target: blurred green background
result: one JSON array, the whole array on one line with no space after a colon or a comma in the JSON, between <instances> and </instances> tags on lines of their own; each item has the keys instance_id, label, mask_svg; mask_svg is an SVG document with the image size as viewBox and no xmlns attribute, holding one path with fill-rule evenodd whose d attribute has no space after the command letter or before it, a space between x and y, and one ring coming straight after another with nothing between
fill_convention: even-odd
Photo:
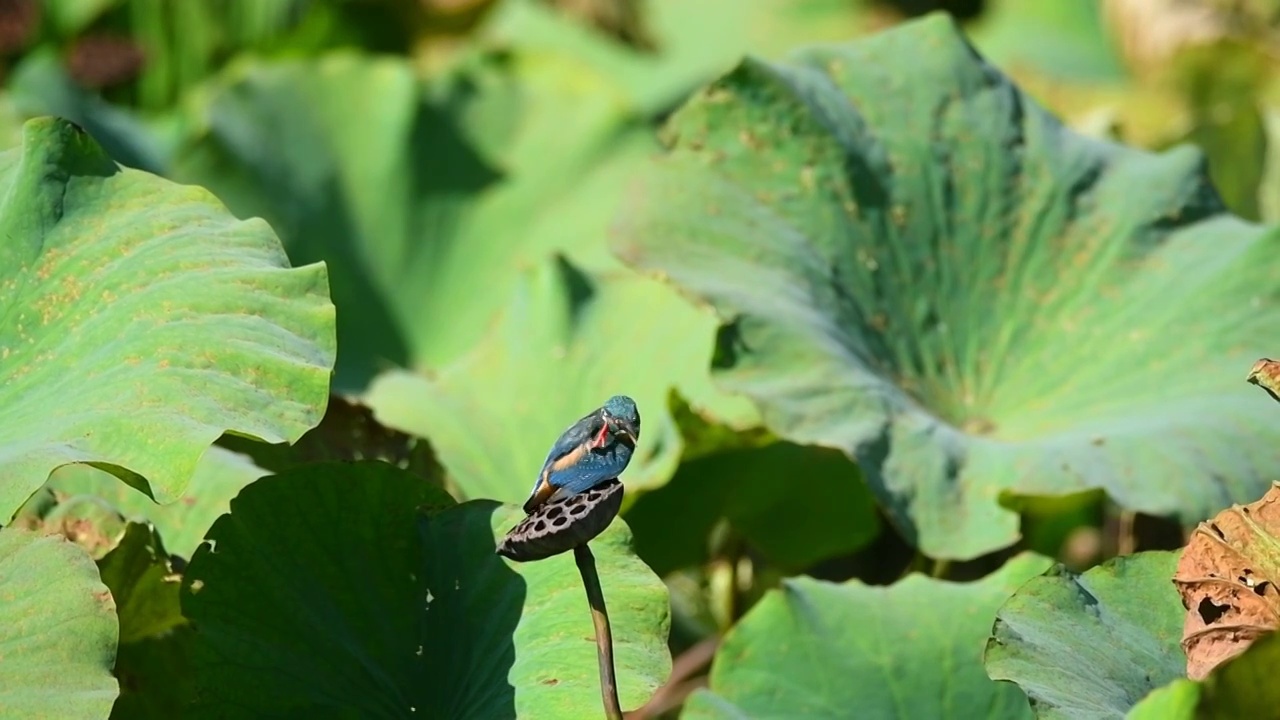
<instances>
[{"instance_id":1,"label":"blurred green background","mask_svg":"<svg viewBox=\"0 0 1280 720\"><path fill-rule=\"evenodd\" d=\"M1118 553L1182 546L1184 529L1172 521L1117 509L1099 490L1051 498L1002 497L1019 516L1021 539L1009 548L952 561L927 557L880 510L852 461L839 451L782 441L765 430L756 406L712 383L706 369L716 355L716 317L670 287L621 263L611 250L635 176L659 149L658 128L693 92L733 68L746 53L773 60L802 44L850 40L938 9L952 14L980 53L1076 132L1156 151L1189 142L1205 151L1211 177L1229 208L1247 221L1280 221L1280 2L1238 0L252 0L0 0L0 148L16 146L24 119L47 114L66 116L91 133L119 163L210 189L239 217L263 216L279 234L294 265L326 260L338 319L339 352L334 391L368 403L381 423L429 442L456 496L520 502L556 433L617 391L640 400L648 446L629 471L626 517L641 557L672 590L674 676L642 713L650 718L673 712L704 678L717 639L786 576L888 584L914 569L958 581L981 578L1022 550L1032 550L1082 570Z\"/></svg>"}]
</instances>

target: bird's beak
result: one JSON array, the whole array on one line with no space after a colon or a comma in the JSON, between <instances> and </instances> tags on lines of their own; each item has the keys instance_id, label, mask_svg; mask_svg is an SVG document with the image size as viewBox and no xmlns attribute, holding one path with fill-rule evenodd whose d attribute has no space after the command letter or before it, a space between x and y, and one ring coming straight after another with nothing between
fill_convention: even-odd
<instances>
[{"instance_id":1,"label":"bird's beak","mask_svg":"<svg viewBox=\"0 0 1280 720\"><path fill-rule=\"evenodd\" d=\"M631 445L636 445L638 439L633 429L628 425L623 423L619 423L616 428L618 434L628 439Z\"/></svg>"}]
</instances>

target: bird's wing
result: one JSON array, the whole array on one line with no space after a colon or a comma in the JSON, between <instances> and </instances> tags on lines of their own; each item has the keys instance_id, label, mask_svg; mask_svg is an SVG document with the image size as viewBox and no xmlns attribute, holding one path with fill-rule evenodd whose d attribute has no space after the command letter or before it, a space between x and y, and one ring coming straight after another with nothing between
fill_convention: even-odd
<instances>
[{"instance_id":1,"label":"bird's wing","mask_svg":"<svg viewBox=\"0 0 1280 720\"><path fill-rule=\"evenodd\" d=\"M559 470L571 467L580 461L588 449L588 445L604 422L599 409L583 417L562 433L553 445L546 458L524 507L527 513L549 499L557 489L557 485L552 485L551 476Z\"/></svg>"},{"instance_id":2,"label":"bird's wing","mask_svg":"<svg viewBox=\"0 0 1280 720\"><path fill-rule=\"evenodd\" d=\"M558 462L563 462L563 458L586 446L593 438L603 423L603 419L598 410L583 417L562 433L553 445L546 458L539 474L540 479L544 477L552 470L552 466Z\"/></svg>"}]
</instances>

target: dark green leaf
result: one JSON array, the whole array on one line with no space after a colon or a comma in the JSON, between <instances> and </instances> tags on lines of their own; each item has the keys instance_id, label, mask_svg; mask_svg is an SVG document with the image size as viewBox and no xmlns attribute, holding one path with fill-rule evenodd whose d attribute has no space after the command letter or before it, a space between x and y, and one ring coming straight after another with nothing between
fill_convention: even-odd
<instances>
[{"instance_id":1,"label":"dark green leaf","mask_svg":"<svg viewBox=\"0 0 1280 720\"><path fill-rule=\"evenodd\" d=\"M565 554L534 563L512 564L495 554L496 541L523 515L519 510L483 500L458 505L422 479L380 462L304 466L251 484L232 502L231 513L218 520L189 565L184 580L183 609L200 630L194 654L198 679L197 714L244 713L373 718L519 717L537 718L594 717L601 711L591 620L573 558ZM629 532L617 522L593 543L611 616L623 704L638 707L665 678L671 664L665 645L668 618L665 589L653 573L629 553Z\"/></svg>"}]
</instances>

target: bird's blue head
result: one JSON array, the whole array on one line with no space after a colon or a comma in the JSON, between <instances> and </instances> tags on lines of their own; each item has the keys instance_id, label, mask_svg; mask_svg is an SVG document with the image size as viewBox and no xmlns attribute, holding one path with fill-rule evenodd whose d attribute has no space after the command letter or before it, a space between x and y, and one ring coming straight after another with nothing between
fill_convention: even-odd
<instances>
[{"instance_id":1,"label":"bird's blue head","mask_svg":"<svg viewBox=\"0 0 1280 720\"><path fill-rule=\"evenodd\" d=\"M603 407L605 419L613 430L629 438L633 444L638 441L641 421L636 404L632 398L624 395L615 395L607 400Z\"/></svg>"}]
</instances>

